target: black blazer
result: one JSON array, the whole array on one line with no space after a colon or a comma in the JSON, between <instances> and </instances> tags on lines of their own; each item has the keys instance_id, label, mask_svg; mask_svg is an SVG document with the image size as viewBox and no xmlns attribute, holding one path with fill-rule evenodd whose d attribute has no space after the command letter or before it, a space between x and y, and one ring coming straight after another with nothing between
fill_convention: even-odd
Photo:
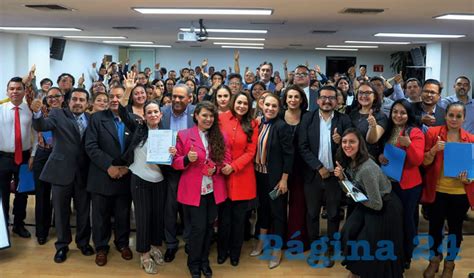
<instances>
[{"instance_id":1,"label":"black blazer","mask_svg":"<svg viewBox=\"0 0 474 278\"><path fill-rule=\"evenodd\" d=\"M292 170L294 157L294 145L293 147L291 128L286 123L286 122L277 117L272 124L267 143L267 157L266 157L269 179L270 185L273 187L277 185L284 173L290 174Z\"/></svg>"},{"instance_id":2,"label":"black blazer","mask_svg":"<svg viewBox=\"0 0 474 278\"><path fill-rule=\"evenodd\" d=\"M431 126L436 126L445 125L445 109L444 109L438 105L436 105L435 112L432 116L436 119L434 124ZM412 103L414 109L416 120L420 127L423 123L421 122L422 116L424 112L422 104L422 102L418 102L416 103Z\"/></svg>"},{"instance_id":3,"label":"black blazer","mask_svg":"<svg viewBox=\"0 0 474 278\"><path fill-rule=\"evenodd\" d=\"M38 131L53 131L53 149L40 175L40 180L57 185L70 185L76 176L79 183L85 187L88 168L89 160L85 152L84 145L84 140L85 136L81 139L79 130L74 116L69 109L52 109L47 118L42 117L38 119L33 119L33 128ZM84 113L89 125L90 123L90 114Z\"/></svg>"},{"instance_id":4,"label":"black blazer","mask_svg":"<svg viewBox=\"0 0 474 278\"><path fill-rule=\"evenodd\" d=\"M298 140L298 150L306 165L308 167L305 172L305 179L312 179L317 170L322 166L322 162L318 159L320 140L320 124L319 109L305 114L300 124ZM336 111L334 111L334 116L331 122L331 135L334 133L334 129L337 128L337 132L342 135L344 131L352 126L349 116ZM335 154L339 144L335 144L331 138L331 151L333 160L335 164Z\"/></svg>"},{"instance_id":5,"label":"black blazer","mask_svg":"<svg viewBox=\"0 0 474 278\"><path fill-rule=\"evenodd\" d=\"M119 141L113 113L110 109L93 114L85 134L85 148L87 153L91 160L89 171L87 189L89 192L112 196L110 195L130 194L130 173L119 179L111 179L106 170L112 165L116 166L127 165L126 161L124 160ZM125 126L125 133L124 140L126 150L130 144L131 138L129 129Z\"/></svg>"}]
</instances>

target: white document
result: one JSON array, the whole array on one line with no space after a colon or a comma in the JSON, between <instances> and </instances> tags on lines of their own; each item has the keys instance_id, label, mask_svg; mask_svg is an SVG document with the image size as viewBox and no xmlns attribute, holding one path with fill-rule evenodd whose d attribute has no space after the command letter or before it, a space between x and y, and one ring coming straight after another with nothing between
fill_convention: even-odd
<instances>
[{"instance_id":1,"label":"white document","mask_svg":"<svg viewBox=\"0 0 474 278\"><path fill-rule=\"evenodd\" d=\"M171 130L148 130L147 149L147 163L159 164L164 165L171 165L172 160L172 156L169 152L169 148L175 145L176 137L176 133Z\"/></svg>"},{"instance_id":2,"label":"white document","mask_svg":"<svg viewBox=\"0 0 474 278\"><path fill-rule=\"evenodd\" d=\"M3 206L1 196L0 198L0 249L2 249L10 247L9 235L8 232L5 217L4 218Z\"/></svg>"}]
</instances>

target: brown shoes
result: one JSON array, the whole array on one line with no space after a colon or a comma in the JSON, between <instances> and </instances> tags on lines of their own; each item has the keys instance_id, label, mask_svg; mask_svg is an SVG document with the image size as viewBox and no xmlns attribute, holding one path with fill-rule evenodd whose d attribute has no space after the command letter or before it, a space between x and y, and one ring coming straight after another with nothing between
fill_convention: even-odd
<instances>
[{"instance_id":1,"label":"brown shoes","mask_svg":"<svg viewBox=\"0 0 474 278\"><path fill-rule=\"evenodd\" d=\"M131 260L133 258L133 254L130 248L127 246L128 247L123 247L119 249L119 252L121 252L121 257L125 260Z\"/></svg>"},{"instance_id":2,"label":"brown shoes","mask_svg":"<svg viewBox=\"0 0 474 278\"><path fill-rule=\"evenodd\" d=\"M107 251L103 250L99 250L96 255L95 262L98 266L103 266L107 264Z\"/></svg>"}]
</instances>

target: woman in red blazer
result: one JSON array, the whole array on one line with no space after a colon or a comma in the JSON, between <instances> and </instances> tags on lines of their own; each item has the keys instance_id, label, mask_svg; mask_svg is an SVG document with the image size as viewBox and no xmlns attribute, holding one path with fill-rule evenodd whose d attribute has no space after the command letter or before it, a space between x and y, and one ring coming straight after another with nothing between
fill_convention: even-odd
<instances>
[{"instance_id":1,"label":"woman in red blazer","mask_svg":"<svg viewBox=\"0 0 474 278\"><path fill-rule=\"evenodd\" d=\"M400 199L404 208L403 212L404 226L404 251L405 257L404 265L407 270L410 266L411 260L414 247L413 240L417 233L417 217L415 217L418 208L418 204L422 190L422 177L419 168L423 162L424 154L425 137L420 128L416 127L416 120L414 110L410 102L404 99L400 99L394 102L390 111L387 129L381 141L385 144L391 144L405 151L406 157L402 172L400 182L391 179L392 188L395 193ZM383 154L379 154L379 162L383 165L390 163Z\"/></svg>"},{"instance_id":2,"label":"woman in red blazer","mask_svg":"<svg viewBox=\"0 0 474 278\"><path fill-rule=\"evenodd\" d=\"M194 113L194 120L197 125L191 128L178 132L176 151L172 165L174 169L183 171L178 185L178 195L177 200L184 205L185 214L189 216L191 228L190 236L188 240L189 251L187 265L193 277L200 277L201 272L207 277L212 276L212 271L209 265L209 252L212 235L212 225L217 216L217 204L222 203L227 197L225 178L221 170L223 166L231 162L230 152L223 135L219 128L217 107L209 101L203 101L196 106Z\"/></svg>"},{"instance_id":3,"label":"woman in red blazer","mask_svg":"<svg viewBox=\"0 0 474 278\"><path fill-rule=\"evenodd\" d=\"M254 159L258 134L258 129L257 122L252 119L252 113L250 107L251 103L251 97L246 93L242 92L233 96L230 103L230 111L219 114L219 121L221 130L228 139L231 150L232 158L232 163L224 165L222 172L228 176L227 185L228 199L219 206L218 251L218 256L217 260L219 264L223 264L229 256L231 265L238 266L244 237L246 213L250 206L248 201L256 198L256 181L254 167Z\"/></svg>"},{"instance_id":4,"label":"woman in red blazer","mask_svg":"<svg viewBox=\"0 0 474 278\"><path fill-rule=\"evenodd\" d=\"M442 277L452 277L454 269L454 262L460 247L462 239L462 229L464 218L470 206L474 208L474 182L467 179L467 171L462 171L457 178L453 178L444 176L444 147L446 142L474 143L474 135L470 134L461 128L464 121L466 112L464 104L460 102L456 102L448 105L446 109L446 125L433 127L429 127L426 137L424 160L423 163L426 166L425 187L422 194L421 202L427 204L427 209L429 220L429 234L433 240L433 244L431 250L435 256L431 257L429 265L424 272L424 277L434 277L439 268L443 255L438 249L442 243L445 219L448 224L449 236L455 235L456 247L456 252L447 252L444 262L444 266Z\"/></svg>"}]
</instances>

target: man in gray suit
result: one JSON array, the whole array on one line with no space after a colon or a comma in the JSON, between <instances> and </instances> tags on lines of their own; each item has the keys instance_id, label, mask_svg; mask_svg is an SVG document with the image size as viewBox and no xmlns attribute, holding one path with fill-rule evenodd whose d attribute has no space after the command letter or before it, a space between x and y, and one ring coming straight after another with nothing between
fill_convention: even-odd
<instances>
[{"instance_id":1,"label":"man in gray suit","mask_svg":"<svg viewBox=\"0 0 474 278\"><path fill-rule=\"evenodd\" d=\"M42 101L37 99L32 102L31 107L34 113L33 128L38 131L53 131L53 150L40 176L41 180L52 184L52 200L55 216L55 223L57 238L55 245L57 251L54 258L55 263L61 263L65 261L69 250L68 246L72 239L69 223L70 219L70 207L71 197L74 201L74 206L77 212L77 222L76 243L83 255L89 256L95 254L89 243L91 232L89 213L90 209L90 197L86 190L86 182L88 159L84 149L84 133L89 121L89 114L84 112L87 107L89 95L85 89L74 89L69 100L69 108L51 110L47 118L44 118L41 112Z\"/></svg>"},{"instance_id":2,"label":"man in gray suit","mask_svg":"<svg viewBox=\"0 0 474 278\"><path fill-rule=\"evenodd\" d=\"M194 126L193 118L194 106L190 104L191 100L192 92L190 88L183 84L178 84L173 88L172 97L172 105L163 107L162 112L162 118L160 124L160 129L170 129L176 132ZM178 210L177 193L177 189L180 176L180 171L175 170L168 166L166 172L167 174L168 186L165 204L165 238L167 249L163 259L167 262L172 262L178 249L179 242L176 237L177 233L177 216ZM185 224L185 231L183 236L186 240L187 236ZM181 217L185 219L187 217Z\"/></svg>"}]
</instances>

